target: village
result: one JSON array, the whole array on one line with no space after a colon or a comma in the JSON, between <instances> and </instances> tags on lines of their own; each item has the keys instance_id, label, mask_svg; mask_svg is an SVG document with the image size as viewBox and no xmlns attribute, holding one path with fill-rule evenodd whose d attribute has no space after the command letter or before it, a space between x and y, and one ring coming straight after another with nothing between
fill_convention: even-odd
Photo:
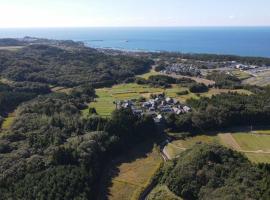
<instances>
[{"instance_id":1,"label":"village","mask_svg":"<svg viewBox=\"0 0 270 200\"><path fill-rule=\"evenodd\" d=\"M267 72L269 72L269 66L264 65L258 66L260 65L254 65L244 64L239 62L233 61L216 62L206 61L187 61L185 58L182 62L176 63L166 64L166 65L163 70L160 71L161 73L166 74L172 74L190 76L199 77L206 76L209 72L214 70L223 71L229 74L230 74L231 71L236 70L242 71L247 73L254 77L256 77L258 73Z\"/></svg>"},{"instance_id":2,"label":"village","mask_svg":"<svg viewBox=\"0 0 270 200\"><path fill-rule=\"evenodd\" d=\"M179 63L175 63L170 65L169 65L165 67L165 69L161 71L161 73L168 74L184 75L193 76L201 76L201 71L193 64Z\"/></svg>"},{"instance_id":3,"label":"village","mask_svg":"<svg viewBox=\"0 0 270 200\"><path fill-rule=\"evenodd\" d=\"M151 99L147 100L140 101L136 100L128 100L120 101L116 102L116 106L118 110L122 108L127 109L131 109L133 113L139 116L148 115L148 116L152 116L156 124L157 123L162 123L162 120L163 122L165 116L169 114L174 114L179 115L191 112L192 109L186 105L182 104L177 100L169 97L167 97L163 94L158 94L160 95L153 95Z\"/></svg>"}]
</instances>

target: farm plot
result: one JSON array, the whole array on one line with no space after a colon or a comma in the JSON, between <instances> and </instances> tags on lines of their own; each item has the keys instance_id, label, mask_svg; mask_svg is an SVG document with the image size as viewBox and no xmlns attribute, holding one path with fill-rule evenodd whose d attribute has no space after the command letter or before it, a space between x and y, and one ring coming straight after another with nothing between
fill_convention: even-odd
<instances>
[{"instance_id":1,"label":"farm plot","mask_svg":"<svg viewBox=\"0 0 270 200\"><path fill-rule=\"evenodd\" d=\"M160 167L163 161L158 150L154 148L149 152L142 156L142 152L146 149L144 145L130 151L124 156L120 158L119 163L116 169L116 176L112 178L111 185L108 189L108 200L122 200L137 199L141 193L150 183L153 177L156 172Z\"/></svg>"}]
</instances>

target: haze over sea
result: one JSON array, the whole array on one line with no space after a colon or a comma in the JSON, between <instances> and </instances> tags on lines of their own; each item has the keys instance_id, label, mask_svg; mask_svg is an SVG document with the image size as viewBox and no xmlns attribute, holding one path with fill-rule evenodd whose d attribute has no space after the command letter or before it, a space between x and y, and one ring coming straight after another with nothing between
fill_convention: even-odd
<instances>
[{"instance_id":1,"label":"haze over sea","mask_svg":"<svg viewBox=\"0 0 270 200\"><path fill-rule=\"evenodd\" d=\"M188 53L204 53L227 54L231 54L245 56L255 56L270 57L270 27L191 27L149 28L118 28L40 28L0 29L0 37L3 38L9 37L16 38L27 36L55 39L81 41L90 47L119 49L124 50L149 51L168 51Z\"/></svg>"}]
</instances>

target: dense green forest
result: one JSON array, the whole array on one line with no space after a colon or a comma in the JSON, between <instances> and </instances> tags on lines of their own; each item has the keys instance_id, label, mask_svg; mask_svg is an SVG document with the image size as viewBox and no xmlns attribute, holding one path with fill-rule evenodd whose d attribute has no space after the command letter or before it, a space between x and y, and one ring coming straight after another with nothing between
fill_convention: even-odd
<instances>
[{"instance_id":1,"label":"dense green forest","mask_svg":"<svg viewBox=\"0 0 270 200\"><path fill-rule=\"evenodd\" d=\"M124 81L136 75L147 71L150 67L151 61L143 58L138 59L134 57L121 55L112 56L101 53L94 49L84 47L67 49L53 46L35 44L34 45L27 46L17 51L12 52L6 51L0 51L0 75L11 80L19 82L25 81L32 82L38 82L53 85L71 87L91 83L96 87L107 86Z\"/></svg>"},{"instance_id":2,"label":"dense green forest","mask_svg":"<svg viewBox=\"0 0 270 200\"><path fill-rule=\"evenodd\" d=\"M265 90L256 94L248 95L241 94L235 93L222 94L216 95L210 98L206 97L202 97L199 99L190 99L186 102L193 108L193 112L178 116L174 115L169 116L167 120L167 127L174 131L189 132L194 132L212 130L220 130L231 127L236 126L247 126L264 125L268 125L270 120L270 95L269 88L265 88Z\"/></svg>"},{"instance_id":3,"label":"dense green forest","mask_svg":"<svg viewBox=\"0 0 270 200\"><path fill-rule=\"evenodd\" d=\"M196 83L194 80L187 78L174 78L169 76L163 75L153 75L146 79L139 77L136 78L135 81L138 84L145 85L149 85L153 87L170 88L172 84L178 84L184 87L190 87L194 85L196 85Z\"/></svg>"},{"instance_id":4,"label":"dense green forest","mask_svg":"<svg viewBox=\"0 0 270 200\"><path fill-rule=\"evenodd\" d=\"M110 119L103 119L93 112L86 118L82 116L81 110L88 108L86 104L95 99L95 92L94 88L127 81L136 75L148 71L152 61L144 59L121 55L112 56L101 53L96 50L84 47L68 41L64 42L49 41L54 45L37 44L24 47L16 51L0 51L0 75L8 80L8 84L0 83L0 125L8 113L16 109L16 118L11 127L0 135L0 199L88 199L94 199L101 170L106 164L106 159L120 151L141 141L154 136L156 132L156 127L151 117L138 118L128 110L116 110ZM52 86L58 86L73 87L68 94L62 93L54 93L50 90ZM3 46L15 45L15 39L0 40ZM39 42L49 42L46 40L39 40ZM16 45L25 45L24 42Z\"/></svg>"},{"instance_id":5,"label":"dense green forest","mask_svg":"<svg viewBox=\"0 0 270 200\"><path fill-rule=\"evenodd\" d=\"M158 184L165 184L174 193L178 196L184 199L193 200L202 199L200 200L213 199L232 199L236 200L249 199L260 199L265 200L269 199L270 191L270 184L269 179L270 173L270 169L269 165L260 165L258 166L250 163L247 158L241 154L223 147L198 144L191 149L184 152L175 160L165 163L165 164L156 177Z\"/></svg>"},{"instance_id":6,"label":"dense green forest","mask_svg":"<svg viewBox=\"0 0 270 200\"><path fill-rule=\"evenodd\" d=\"M62 94L51 94L38 97L24 104L18 108L18 116L10 131L1 136L0 143L0 159L1 163L0 168L0 199L25 199L29 200L33 199L91 199L95 197L95 192L101 171L102 167L106 165L106 158L120 151L141 141L154 136L156 132L155 125L152 119L148 117L140 118L134 115L128 110L121 110L115 111L110 119L102 119L96 115L92 115L87 118L82 118L80 111L85 106L84 101L90 101L94 96L94 90L86 86L81 86L73 90L70 95Z\"/></svg>"},{"instance_id":7,"label":"dense green forest","mask_svg":"<svg viewBox=\"0 0 270 200\"><path fill-rule=\"evenodd\" d=\"M28 82L22 82L18 83L15 83L11 85L0 83L0 126L3 120L3 117L6 117L8 113L12 111L21 103L25 101L27 101L37 96L37 95L46 94L50 92L50 89L47 84Z\"/></svg>"}]
</instances>

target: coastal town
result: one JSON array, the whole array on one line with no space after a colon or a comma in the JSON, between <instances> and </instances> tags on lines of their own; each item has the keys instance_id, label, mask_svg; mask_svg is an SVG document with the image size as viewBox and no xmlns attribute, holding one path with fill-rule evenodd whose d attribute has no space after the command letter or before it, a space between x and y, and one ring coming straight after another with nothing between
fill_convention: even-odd
<instances>
[{"instance_id":1,"label":"coastal town","mask_svg":"<svg viewBox=\"0 0 270 200\"><path fill-rule=\"evenodd\" d=\"M248 74L252 77L256 77L261 73L266 72L270 73L270 67L266 65L257 65L245 64L240 62L232 61L217 62L209 61L203 61L193 60L182 59L178 60L173 60L170 62L160 64L160 61L157 62L156 66L161 69L160 73L169 75L171 74L196 77L201 77L205 76L213 71L221 71L229 74L233 71L237 71L244 72Z\"/></svg>"}]
</instances>

